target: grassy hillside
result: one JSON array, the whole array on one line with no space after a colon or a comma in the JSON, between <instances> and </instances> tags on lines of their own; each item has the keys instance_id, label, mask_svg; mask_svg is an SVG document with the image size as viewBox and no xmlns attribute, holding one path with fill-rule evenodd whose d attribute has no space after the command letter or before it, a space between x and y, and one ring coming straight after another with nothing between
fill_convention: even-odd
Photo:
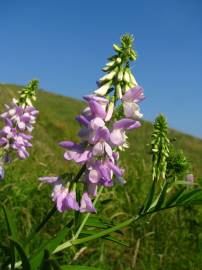
<instances>
[{"instance_id":1,"label":"grassy hillside","mask_svg":"<svg viewBox=\"0 0 202 270\"><path fill-rule=\"evenodd\" d=\"M57 175L66 172L72 173L78 170L74 163L65 161L63 157L63 150L58 147L58 142L64 140L77 140L76 135L79 129L74 119L85 104L80 101L46 92L40 90L36 106L41 111L34 132L33 146L30 157L24 161L17 161L9 166L6 172L6 180L0 183L0 191L1 201L14 210L17 225L22 238L28 235L32 226L36 226L52 205L50 198L50 187L39 185L38 176ZM128 243L129 248L105 241L98 241L90 243L75 260L75 250L66 251L65 258L71 259L72 263L78 264L80 262L90 265L100 266L104 269L124 270L139 269L201 269L202 261L202 232L201 228L202 216L200 209L196 208L174 210L153 216L140 224L135 224L129 228L125 229L123 235L119 235L120 239ZM136 213L145 195L151 180L150 173L151 162L147 144L149 143L152 130L152 124L143 121L143 127L130 133L131 149L122 154L122 164L126 171L126 177L127 183L124 188L119 186L106 190L101 199L114 198L110 203L99 205L98 215L114 222L125 219ZM171 130L170 138L176 139L176 147L182 148L193 166L193 172L196 178L202 177L202 140ZM34 248L45 239L49 238L69 219L69 213L61 215L57 213L50 221L49 225L41 232L36 242L32 243ZM13 96L17 95L19 86L0 84L0 111L3 111L3 103L9 103ZM3 235L6 228L0 212L0 240L4 242Z\"/></svg>"}]
</instances>

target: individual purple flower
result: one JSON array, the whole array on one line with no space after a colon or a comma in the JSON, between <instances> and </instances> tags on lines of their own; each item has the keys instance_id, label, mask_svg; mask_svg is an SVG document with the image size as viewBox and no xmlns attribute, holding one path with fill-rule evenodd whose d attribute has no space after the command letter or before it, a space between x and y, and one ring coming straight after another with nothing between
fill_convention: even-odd
<instances>
[{"instance_id":1,"label":"individual purple flower","mask_svg":"<svg viewBox=\"0 0 202 270\"><path fill-rule=\"evenodd\" d=\"M80 211L81 213L88 212L96 212L96 211L95 207L94 207L92 202L87 192L84 192L81 199L80 206Z\"/></svg>"},{"instance_id":2,"label":"individual purple flower","mask_svg":"<svg viewBox=\"0 0 202 270\"><path fill-rule=\"evenodd\" d=\"M61 184L56 184L54 187L52 194L52 199L56 204L56 206L59 212L63 212L72 209L77 211L79 210L79 206L76 200L76 193L75 191L71 191L69 192L68 188L66 188Z\"/></svg>"},{"instance_id":3,"label":"individual purple flower","mask_svg":"<svg viewBox=\"0 0 202 270\"><path fill-rule=\"evenodd\" d=\"M68 192L68 193L66 197L66 203L67 209L72 209L78 211L79 209L79 205L76 199L76 193L75 191L72 191Z\"/></svg>"},{"instance_id":4,"label":"individual purple flower","mask_svg":"<svg viewBox=\"0 0 202 270\"><path fill-rule=\"evenodd\" d=\"M136 120L130 119L125 118L118 121L113 124L113 129L110 135L110 139L113 145L116 146L124 146L124 145L126 142L127 137L125 133L126 133L127 130L129 130L140 127L141 125L139 121L134 121Z\"/></svg>"},{"instance_id":5,"label":"individual purple flower","mask_svg":"<svg viewBox=\"0 0 202 270\"><path fill-rule=\"evenodd\" d=\"M60 212L65 212L63 211L67 210L66 197L68 193L68 190L65 188L64 188L62 184L57 184L59 185L55 185L51 196L52 196L52 200L56 203L57 210Z\"/></svg>"},{"instance_id":6,"label":"individual purple flower","mask_svg":"<svg viewBox=\"0 0 202 270\"><path fill-rule=\"evenodd\" d=\"M4 169L3 164L4 163L0 162L0 181L4 179Z\"/></svg>"},{"instance_id":7,"label":"individual purple flower","mask_svg":"<svg viewBox=\"0 0 202 270\"><path fill-rule=\"evenodd\" d=\"M143 92L143 88L139 86L135 86L137 87L128 90L122 98L123 104L124 113L125 117L135 119L139 119L144 115L140 113L140 108L138 104L137 103L141 101L145 98Z\"/></svg>"},{"instance_id":8,"label":"individual purple flower","mask_svg":"<svg viewBox=\"0 0 202 270\"><path fill-rule=\"evenodd\" d=\"M76 198L76 194L75 189L71 190L70 191L68 187L64 187L63 183L62 182L62 177L58 176L47 176L43 177L39 177L39 179L41 182L46 183L53 185L53 190L51 196L53 201L54 201L59 212L62 212L73 209L74 210L78 211L79 210L79 206L77 201Z\"/></svg>"},{"instance_id":9,"label":"individual purple flower","mask_svg":"<svg viewBox=\"0 0 202 270\"><path fill-rule=\"evenodd\" d=\"M186 180L188 184L192 185L194 182L194 175L190 173L186 175Z\"/></svg>"},{"instance_id":10,"label":"individual purple flower","mask_svg":"<svg viewBox=\"0 0 202 270\"><path fill-rule=\"evenodd\" d=\"M77 144L70 141L62 141L64 142L60 142L59 145L64 148L69 149L69 150L64 153L64 158L68 160L73 160L79 164L83 164L84 163L90 158L91 154L90 150L85 149L85 146L81 144Z\"/></svg>"}]
</instances>

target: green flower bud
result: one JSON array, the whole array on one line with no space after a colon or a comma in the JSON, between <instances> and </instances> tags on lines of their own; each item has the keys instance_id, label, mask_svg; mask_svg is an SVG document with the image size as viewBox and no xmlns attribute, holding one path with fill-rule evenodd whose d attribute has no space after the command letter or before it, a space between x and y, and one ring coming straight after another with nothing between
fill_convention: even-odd
<instances>
[{"instance_id":1,"label":"green flower bud","mask_svg":"<svg viewBox=\"0 0 202 270\"><path fill-rule=\"evenodd\" d=\"M116 74L116 70L114 70L112 71L101 78L100 77L99 82L101 82L101 83L105 81L109 81L113 79Z\"/></svg>"},{"instance_id":2,"label":"green flower bud","mask_svg":"<svg viewBox=\"0 0 202 270\"><path fill-rule=\"evenodd\" d=\"M122 89L120 84L117 84L116 89L116 96L119 98L117 99L122 99Z\"/></svg>"},{"instance_id":3,"label":"green flower bud","mask_svg":"<svg viewBox=\"0 0 202 270\"><path fill-rule=\"evenodd\" d=\"M124 72L123 80L127 83L130 83L130 76L128 71L127 68Z\"/></svg>"},{"instance_id":4,"label":"green flower bud","mask_svg":"<svg viewBox=\"0 0 202 270\"><path fill-rule=\"evenodd\" d=\"M121 52L122 50L117 44L113 44L113 49L117 52Z\"/></svg>"},{"instance_id":5,"label":"green flower bud","mask_svg":"<svg viewBox=\"0 0 202 270\"><path fill-rule=\"evenodd\" d=\"M106 66L108 67L112 67L115 63L115 61L111 61L107 63Z\"/></svg>"},{"instance_id":6,"label":"green flower bud","mask_svg":"<svg viewBox=\"0 0 202 270\"><path fill-rule=\"evenodd\" d=\"M110 67L106 66L102 68L102 71L106 72L109 71Z\"/></svg>"},{"instance_id":7,"label":"green flower bud","mask_svg":"<svg viewBox=\"0 0 202 270\"><path fill-rule=\"evenodd\" d=\"M127 72L129 72L130 80L131 83L135 86L139 85L138 84L134 76L130 70Z\"/></svg>"},{"instance_id":8,"label":"green flower bud","mask_svg":"<svg viewBox=\"0 0 202 270\"><path fill-rule=\"evenodd\" d=\"M123 79L123 70L121 68L119 72L118 71L117 79L118 81L122 81Z\"/></svg>"},{"instance_id":9,"label":"green flower bud","mask_svg":"<svg viewBox=\"0 0 202 270\"><path fill-rule=\"evenodd\" d=\"M122 61L122 60L119 56L116 60L116 63L120 64Z\"/></svg>"},{"instance_id":10,"label":"green flower bud","mask_svg":"<svg viewBox=\"0 0 202 270\"><path fill-rule=\"evenodd\" d=\"M110 81L108 82L93 92L96 94L100 95L101 96L105 96L106 95L108 91L111 86L112 82Z\"/></svg>"}]
</instances>

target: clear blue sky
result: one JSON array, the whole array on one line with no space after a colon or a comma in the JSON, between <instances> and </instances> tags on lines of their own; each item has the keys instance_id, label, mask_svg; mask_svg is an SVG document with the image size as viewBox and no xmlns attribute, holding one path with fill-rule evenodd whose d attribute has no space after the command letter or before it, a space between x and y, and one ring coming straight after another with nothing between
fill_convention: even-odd
<instances>
[{"instance_id":1,"label":"clear blue sky","mask_svg":"<svg viewBox=\"0 0 202 270\"><path fill-rule=\"evenodd\" d=\"M79 98L95 89L95 82L102 74L100 69L105 63L107 58L112 52L112 43L119 41L119 36L126 32L134 34L135 38L135 47L139 56L134 68L134 73L139 84L144 87L147 98L142 106L142 110L146 119L153 120L158 113L163 112L167 117L171 127L202 138L202 7L202 0L175 0L163 1L147 0L136 1L104 0L100 1L86 0L75 1L68 0L14 1L0 1L0 82L23 84L33 78L38 78L42 88L65 95Z\"/></svg>"}]
</instances>

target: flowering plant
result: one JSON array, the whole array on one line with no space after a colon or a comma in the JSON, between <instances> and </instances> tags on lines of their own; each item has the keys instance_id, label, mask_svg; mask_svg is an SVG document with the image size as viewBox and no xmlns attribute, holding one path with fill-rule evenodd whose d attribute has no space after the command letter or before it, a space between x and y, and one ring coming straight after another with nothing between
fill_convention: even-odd
<instances>
[{"instance_id":1,"label":"flowering plant","mask_svg":"<svg viewBox=\"0 0 202 270\"><path fill-rule=\"evenodd\" d=\"M76 143L68 140L60 142L59 146L65 149L64 160L75 162L80 168L78 174L72 178L66 173L56 176L43 176L38 179L43 183L48 183L53 187L51 195L54 205L38 226L28 238L24 246L13 237L12 223L10 220L8 210L3 206L4 213L8 228L10 247L9 246L10 256L4 265L5 268L16 269L20 268L24 270L34 269L93 269L89 267L81 268L77 266L59 265L57 254L62 251L82 244L92 240L105 237L110 240L114 239L111 234L135 222L144 217L160 211L175 207L202 203L202 189L194 187L193 179L188 162L182 152L177 152L168 136L168 128L165 116L159 115L155 121L150 146L150 150L152 158L151 187L146 193L145 199L138 212L125 221L114 224L105 224L100 221L96 225L98 230L81 238L81 234L86 226L91 214L98 212L96 204L101 194L106 190L117 184L124 186L126 182L124 175L124 169L121 165L121 152L129 149L128 132L141 126L140 120L143 115L140 111L139 103L145 99L143 88L139 86L130 68L130 63L138 57L133 49L133 37L127 34L121 37L121 45L113 44L115 54L109 58L107 63L103 70L106 74L98 80L96 91L84 97L87 107L75 118L81 127L78 135L80 142ZM37 84L32 82L28 87L21 92L20 99L11 105L6 107L6 111L2 115L6 125L1 132L0 143L2 150L1 155L0 174L3 179L3 165L6 160L11 160L11 152L17 152L18 157L23 159L29 155L25 148L31 146L29 142L31 137L23 132L32 130L32 125L35 121L35 117L38 112L32 106L31 102L34 96L33 90ZM27 254L27 247L37 234L57 211L62 212L68 212L72 209L75 214L70 221L58 234L40 247L35 252ZM184 178L178 186L180 177ZM70 236L67 241L66 236Z\"/></svg>"},{"instance_id":2,"label":"flowering plant","mask_svg":"<svg viewBox=\"0 0 202 270\"><path fill-rule=\"evenodd\" d=\"M10 105L5 105L5 110L0 116L0 118L4 121L5 125L0 131L0 180L4 179L4 164L11 163L16 153L18 158L23 159L27 158L29 155L27 148L33 147L30 141L33 138L30 134L36 121L36 117L38 112L32 104L32 102L36 100L36 91L38 87L38 80L32 80L27 86L20 91L20 95L19 99L13 99Z\"/></svg>"}]
</instances>

